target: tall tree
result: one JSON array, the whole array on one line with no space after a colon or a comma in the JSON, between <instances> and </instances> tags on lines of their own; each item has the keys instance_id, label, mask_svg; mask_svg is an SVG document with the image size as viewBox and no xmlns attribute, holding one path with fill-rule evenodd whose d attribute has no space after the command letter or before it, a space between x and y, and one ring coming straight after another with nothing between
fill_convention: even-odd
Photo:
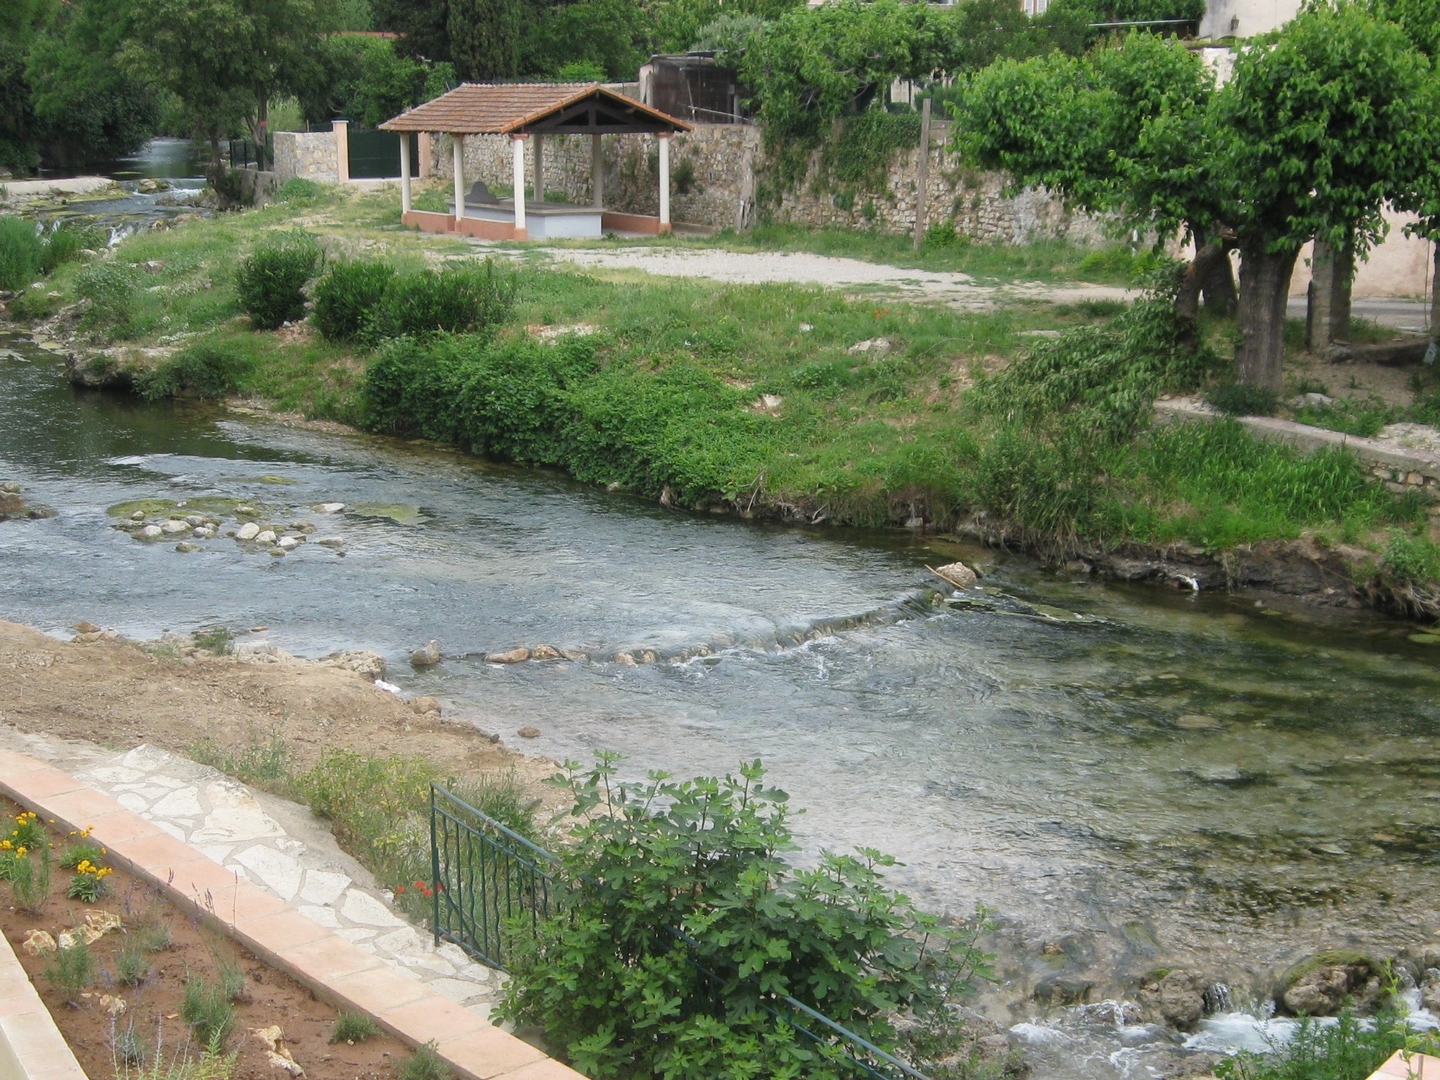
<instances>
[{"instance_id":1,"label":"tall tree","mask_svg":"<svg viewBox=\"0 0 1440 1080\"><path fill-rule=\"evenodd\" d=\"M1001 64L973 78L964 95L956 143L973 161L1004 169L1024 183L1044 184L1080 206L1116 212L1152 225L1163 239L1177 224L1197 237L1201 255L1214 259L1232 241L1242 255L1237 377L1251 386L1280 389L1285 307L1298 250L1312 236L1360 255L1384 234L1383 204L1401 194L1416 170L1415 132L1424 128L1422 93L1429 67L1398 29L1353 6L1316 5L1306 9L1284 29L1251 41L1238 51L1232 79L1217 91L1179 45L1132 34L1119 49L1100 49L1079 62L1056 56L1021 64ZM1207 276L1197 259L1190 286Z\"/></svg>"},{"instance_id":2,"label":"tall tree","mask_svg":"<svg viewBox=\"0 0 1440 1080\"><path fill-rule=\"evenodd\" d=\"M1252 41L1238 53L1232 78L1215 96L1214 129L1219 150L1215 172L1241 252L1241 284L1238 317L1241 340L1236 356L1237 378L1245 384L1279 391L1282 383L1285 313L1290 281L1300 248L1311 237L1360 255L1383 237L1386 227L1382 212L1385 201L1400 193L1413 170L1413 130L1426 121L1419 112L1429 66L1397 26L1378 20L1358 6L1315 6L1308 8L1281 30Z\"/></svg>"},{"instance_id":3,"label":"tall tree","mask_svg":"<svg viewBox=\"0 0 1440 1080\"><path fill-rule=\"evenodd\" d=\"M451 58L458 77L465 80L493 80L510 78L518 74L522 28L522 0L449 0L448 25Z\"/></svg>"},{"instance_id":4,"label":"tall tree","mask_svg":"<svg viewBox=\"0 0 1440 1080\"><path fill-rule=\"evenodd\" d=\"M323 35L336 27L340 11L336 0L132 0L127 28L133 44L128 54L133 68L177 94L212 143L212 167L219 168L219 136L237 116L246 120L257 143L264 146L270 101L278 94L297 92L313 75Z\"/></svg>"},{"instance_id":5,"label":"tall tree","mask_svg":"<svg viewBox=\"0 0 1440 1080\"><path fill-rule=\"evenodd\" d=\"M449 0L372 0L372 11L375 27L380 30L394 32L400 35L395 49L399 55L415 59L439 62L451 60L448 20L449 16Z\"/></svg>"}]
</instances>

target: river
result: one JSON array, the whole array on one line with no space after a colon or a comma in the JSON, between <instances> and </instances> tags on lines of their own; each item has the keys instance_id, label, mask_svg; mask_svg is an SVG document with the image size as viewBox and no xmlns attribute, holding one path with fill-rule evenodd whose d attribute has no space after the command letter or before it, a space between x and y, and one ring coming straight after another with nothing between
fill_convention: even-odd
<instances>
[{"instance_id":1,"label":"river","mask_svg":"<svg viewBox=\"0 0 1440 1080\"><path fill-rule=\"evenodd\" d=\"M262 640L304 656L362 647L383 652L404 691L437 695L523 751L585 761L599 748L626 754L626 772L716 773L758 756L805 814L794 822L808 851L874 846L901 858L892 879L930 909L963 915L981 901L995 912L1002 979L982 999L1006 1024L1035 1018L1034 992L1057 986L1101 1000L1155 967L1199 969L1232 985L1238 1000L1263 998L1276 972L1320 947L1354 946L1386 955L1428 939L1440 894L1440 649L1410 637L1416 628L1368 612L1287 610L1282 603L1057 578L1019 556L886 532L800 530L676 512L539 471L491 464L426 445L306 429L195 405L159 404L71 389L55 356L12 337L0 341L0 473L58 516L0 525L0 615L61 636L84 618L142 639L209 626L269 626ZM343 554L311 542L280 559L216 538L189 555L117 531L107 509L133 499L243 499L279 521L310 520L344 542ZM935 603L926 566L961 556L987 572L975 605ZM497 666L477 654L540 642L588 653L590 661ZM447 657L435 671L411 672L408 652L436 637ZM1103 1075L1147 1075L1106 1051ZM608 658L647 649L663 659L630 667ZM1053 1013L1051 1031L1082 1022L1081 1013ZM664 660L705 644L710 656ZM348 505L332 516L311 509L329 501ZM514 737L524 724L541 729L533 742Z\"/></svg>"}]
</instances>

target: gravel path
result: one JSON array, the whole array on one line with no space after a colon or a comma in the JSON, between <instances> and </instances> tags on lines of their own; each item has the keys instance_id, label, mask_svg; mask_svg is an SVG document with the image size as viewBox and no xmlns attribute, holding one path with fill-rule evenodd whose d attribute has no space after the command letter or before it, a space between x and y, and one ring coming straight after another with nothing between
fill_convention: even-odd
<instances>
[{"instance_id":1,"label":"gravel path","mask_svg":"<svg viewBox=\"0 0 1440 1080\"><path fill-rule=\"evenodd\" d=\"M839 257L789 252L735 252L718 249L679 249L663 247L641 247L620 249L552 248L545 252L554 260L589 268L646 272L657 276L699 278L737 284L790 283L843 289L852 292L883 292L947 303L963 310L983 310L1022 300L1037 300L1057 303L1104 299L1131 299L1135 291L1111 286L1055 286L1035 282L998 286L979 285L966 274L918 270Z\"/></svg>"}]
</instances>

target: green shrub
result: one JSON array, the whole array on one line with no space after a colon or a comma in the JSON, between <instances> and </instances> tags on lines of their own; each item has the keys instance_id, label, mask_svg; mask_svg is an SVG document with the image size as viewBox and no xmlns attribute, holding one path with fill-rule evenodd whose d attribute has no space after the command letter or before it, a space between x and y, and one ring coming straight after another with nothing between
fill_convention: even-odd
<instances>
[{"instance_id":1,"label":"green shrub","mask_svg":"<svg viewBox=\"0 0 1440 1080\"><path fill-rule=\"evenodd\" d=\"M1214 353L1192 341L1192 327L1173 312L1173 283L1134 303L1106 326L1073 328L1056 339L1039 343L996 375L981 381L971 393L970 402L983 413L1013 422L1043 426L1053 421L1111 442L1125 439L1149 420L1157 394L1193 388L1219 363Z\"/></svg>"},{"instance_id":2,"label":"green shrub","mask_svg":"<svg viewBox=\"0 0 1440 1080\"><path fill-rule=\"evenodd\" d=\"M1382 400L1373 396L1367 400L1350 397L1336 399L1329 404L1305 404L1295 414L1295 421L1364 438L1374 437L1388 424L1396 421L1402 413L1400 409L1388 405Z\"/></svg>"},{"instance_id":3,"label":"green shrub","mask_svg":"<svg viewBox=\"0 0 1440 1080\"><path fill-rule=\"evenodd\" d=\"M26 288L39 277L42 271L44 252L44 245L37 233L34 223L26 219L11 215L0 215L0 290L14 291Z\"/></svg>"},{"instance_id":4,"label":"green shrub","mask_svg":"<svg viewBox=\"0 0 1440 1080\"><path fill-rule=\"evenodd\" d=\"M88 945L81 940L65 948L58 948L52 955L43 971L44 975L58 991L64 995L66 1001L73 1004L79 1001L81 993L93 983L96 973L96 962Z\"/></svg>"},{"instance_id":5,"label":"green shrub","mask_svg":"<svg viewBox=\"0 0 1440 1080\"><path fill-rule=\"evenodd\" d=\"M150 974L151 966L143 948L137 940L129 939L115 954L116 979L123 985L133 986L142 982Z\"/></svg>"},{"instance_id":6,"label":"green shrub","mask_svg":"<svg viewBox=\"0 0 1440 1080\"><path fill-rule=\"evenodd\" d=\"M222 397L234 391L250 368L252 361L234 347L214 342L200 342L186 347L167 358L151 370L137 375L134 382L136 392L149 401L184 396L211 398ZM210 643L201 635L196 642L203 648L211 648Z\"/></svg>"},{"instance_id":7,"label":"green shrub","mask_svg":"<svg viewBox=\"0 0 1440 1080\"><path fill-rule=\"evenodd\" d=\"M237 294L241 307L260 329L274 329L286 322L297 321L305 315L304 288L317 273L323 261L323 253L315 238L301 229L266 240L254 253L241 260L237 273Z\"/></svg>"},{"instance_id":8,"label":"green shrub","mask_svg":"<svg viewBox=\"0 0 1440 1080\"><path fill-rule=\"evenodd\" d=\"M957 231L953 221L945 221L929 227L925 234L923 244L925 248L947 248L968 247L972 242L972 238L968 235Z\"/></svg>"},{"instance_id":9,"label":"green shrub","mask_svg":"<svg viewBox=\"0 0 1440 1080\"><path fill-rule=\"evenodd\" d=\"M1383 567L1389 576L1401 583L1412 584L1428 584L1440 580L1440 547L1426 535L1408 533L1397 529L1391 531L1388 544L1383 559Z\"/></svg>"},{"instance_id":10,"label":"green shrub","mask_svg":"<svg viewBox=\"0 0 1440 1080\"><path fill-rule=\"evenodd\" d=\"M320 186L311 180L300 177L294 177L281 186L276 193L276 201L285 202L305 203L317 200L322 192Z\"/></svg>"},{"instance_id":11,"label":"green shrub","mask_svg":"<svg viewBox=\"0 0 1440 1080\"><path fill-rule=\"evenodd\" d=\"M368 316L379 308L395 276L394 267L387 262L372 260L336 264L315 287L313 319L321 335L328 340L342 342L356 341L360 338Z\"/></svg>"},{"instance_id":12,"label":"green shrub","mask_svg":"<svg viewBox=\"0 0 1440 1080\"><path fill-rule=\"evenodd\" d=\"M902 1012L945 1025L949 1005L988 962L973 946L978 928L948 929L883 884L883 869L895 861L868 849L853 856L824 855L815 869L791 868L781 853L792 848L785 793L764 786L760 762L741 767L740 776L675 783L659 777L641 785L617 782L614 756L603 756L593 772L572 778L575 826L561 857L566 903L530 937L518 935L511 956L511 977L497 1012L509 1021L538 1024L548 1041L589 1077L664 1076L684 1080L722 1076L851 1076L844 1066L764 1007L776 995L791 995L887 1050L899 1044L893 1021Z\"/></svg>"},{"instance_id":13,"label":"green shrub","mask_svg":"<svg viewBox=\"0 0 1440 1080\"><path fill-rule=\"evenodd\" d=\"M99 845L81 841L68 845L58 860L59 866L65 869L74 869L79 863L84 862L98 863L107 852Z\"/></svg>"},{"instance_id":14,"label":"green shrub","mask_svg":"<svg viewBox=\"0 0 1440 1080\"><path fill-rule=\"evenodd\" d=\"M329 1040L330 1044L360 1042L380 1034L382 1029L371 1017L363 1013L342 1010L338 1015Z\"/></svg>"},{"instance_id":15,"label":"green shrub","mask_svg":"<svg viewBox=\"0 0 1440 1080\"><path fill-rule=\"evenodd\" d=\"M364 338L372 343L391 338L486 330L502 322L510 313L515 293L514 276L497 271L492 260L487 259L482 265L450 265L439 271L426 270L400 275L390 282L381 304L374 309L365 329Z\"/></svg>"},{"instance_id":16,"label":"green shrub","mask_svg":"<svg viewBox=\"0 0 1440 1080\"><path fill-rule=\"evenodd\" d=\"M212 983L203 977L193 975L186 980L180 1011L181 1019L193 1029L199 1042L208 1046L215 1045L222 1048L235 1027L237 1019L225 987L218 982Z\"/></svg>"},{"instance_id":17,"label":"green shrub","mask_svg":"<svg viewBox=\"0 0 1440 1080\"><path fill-rule=\"evenodd\" d=\"M76 294L90 303L82 318L84 326L102 331L109 338L122 338L131 332L136 314L138 291L134 273L131 269L113 262L96 262L81 270L75 280Z\"/></svg>"},{"instance_id":18,"label":"green shrub","mask_svg":"<svg viewBox=\"0 0 1440 1080\"><path fill-rule=\"evenodd\" d=\"M1279 398L1274 391L1236 383L1223 383L1209 389L1205 395L1206 402L1220 412L1228 416L1271 416L1278 410Z\"/></svg>"},{"instance_id":19,"label":"green shrub","mask_svg":"<svg viewBox=\"0 0 1440 1080\"><path fill-rule=\"evenodd\" d=\"M105 237L102 231L96 227L74 222L63 222L58 224L45 235L41 269L47 274L52 273L60 265L78 259L80 251L99 250L105 247Z\"/></svg>"},{"instance_id":20,"label":"green shrub","mask_svg":"<svg viewBox=\"0 0 1440 1080\"><path fill-rule=\"evenodd\" d=\"M399 1066L398 1080L453 1080L453 1073L439 1055L434 1040L416 1049L416 1053Z\"/></svg>"}]
</instances>

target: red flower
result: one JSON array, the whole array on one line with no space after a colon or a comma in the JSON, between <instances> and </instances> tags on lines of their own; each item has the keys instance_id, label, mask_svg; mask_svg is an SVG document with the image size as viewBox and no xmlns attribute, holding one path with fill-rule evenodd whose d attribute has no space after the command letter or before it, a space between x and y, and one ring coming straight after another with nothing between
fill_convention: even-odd
<instances>
[{"instance_id":1,"label":"red flower","mask_svg":"<svg viewBox=\"0 0 1440 1080\"><path fill-rule=\"evenodd\" d=\"M398 895L399 894L403 894L405 891L405 887L402 885L394 887L394 893Z\"/></svg>"},{"instance_id":2,"label":"red flower","mask_svg":"<svg viewBox=\"0 0 1440 1080\"><path fill-rule=\"evenodd\" d=\"M426 887L424 882L418 880L414 882L414 887L419 890L423 891Z\"/></svg>"}]
</instances>

